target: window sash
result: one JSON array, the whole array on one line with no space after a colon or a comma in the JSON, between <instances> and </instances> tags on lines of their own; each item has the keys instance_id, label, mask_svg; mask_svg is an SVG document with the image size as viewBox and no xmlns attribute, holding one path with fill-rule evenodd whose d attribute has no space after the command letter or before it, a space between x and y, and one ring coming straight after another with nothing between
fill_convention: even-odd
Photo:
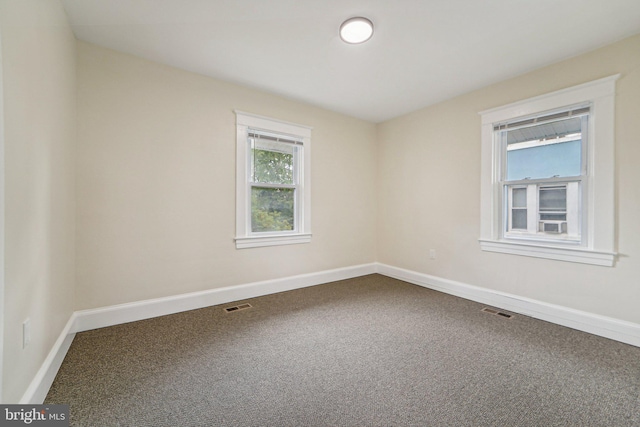
<instances>
[{"instance_id":1,"label":"window sash","mask_svg":"<svg viewBox=\"0 0 640 427\"><path fill-rule=\"evenodd\" d=\"M494 134L500 153L499 159L500 163L498 173L500 183L510 182L511 183L525 182L529 183L538 182L562 182L573 179L582 179L588 175L588 166L587 157L588 147L587 142L589 138L589 114L583 114L581 122L581 156L580 160L581 164L579 175L571 176L555 176L551 177L516 180L507 180L507 160L509 148L507 131L512 129L495 129Z\"/></svg>"},{"instance_id":2,"label":"window sash","mask_svg":"<svg viewBox=\"0 0 640 427\"><path fill-rule=\"evenodd\" d=\"M249 219L250 223L250 235L269 235L278 234L297 233L299 229L298 210L298 192L295 186L277 186L271 185L267 186L259 184L254 184L250 186L250 197L249 201L250 215ZM260 225L253 222L253 189L271 189L275 190L282 189L292 191L293 205L293 209L291 219L292 224L291 229L281 229L265 230L259 231L254 229L260 227ZM287 222L288 218L280 218L278 214L277 219Z\"/></svg>"},{"instance_id":3,"label":"window sash","mask_svg":"<svg viewBox=\"0 0 640 427\"><path fill-rule=\"evenodd\" d=\"M584 214L580 216L580 210L584 208L581 202L582 187L580 179L565 183L566 194L565 209L554 208L547 210L541 206L539 192L560 187L557 182L551 185L544 183L529 183L525 185L519 184L504 184L503 189L505 203L503 211L503 239L524 239L543 240L547 241L554 240L561 242L582 243L584 239ZM526 187L526 207L513 205L514 200L513 191L522 189ZM540 228L543 223L557 223L563 225L564 232L545 232ZM526 228L515 224L516 215L523 216L516 211L526 211Z\"/></svg>"}]
</instances>

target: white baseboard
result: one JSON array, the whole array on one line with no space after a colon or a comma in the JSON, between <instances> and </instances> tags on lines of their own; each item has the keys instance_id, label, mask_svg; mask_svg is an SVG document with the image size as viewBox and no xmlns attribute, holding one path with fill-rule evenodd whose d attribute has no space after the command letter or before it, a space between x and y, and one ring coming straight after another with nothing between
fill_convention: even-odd
<instances>
[{"instance_id":1,"label":"white baseboard","mask_svg":"<svg viewBox=\"0 0 640 427\"><path fill-rule=\"evenodd\" d=\"M258 282L178 295L80 311L75 312L76 318L72 332L78 332L166 315L265 295L307 287L339 280L347 279L375 273L376 269L376 263L355 266Z\"/></svg>"},{"instance_id":2,"label":"white baseboard","mask_svg":"<svg viewBox=\"0 0 640 427\"><path fill-rule=\"evenodd\" d=\"M167 297L74 312L39 370L21 399L19 404L41 404L45 399L76 333L88 330L141 320L260 296L317 285L376 273L376 263L355 266L246 284L190 293Z\"/></svg>"},{"instance_id":3,"label":"white baseboard","mask_svg":"<svg viewBox=\"0 0 640 427\"><path fill-rule=\"evenodd\" d=\"M554 323L640 347L640 325L611 318L513 295L378 263L372 263L332 270L215 289L74 312L44 362L21 399L20 404L37 404L42 403L77 332L141 320L286 291L377 273L442 292Z\"/></svg>"},{"instance_id":4,"label":"white baseboard","mask_svg":"<svg viewBox=\"0 0 640 427\"><path fill-rule=\"evenodd\" d=\"M417 272L394 267L383 264L377 264L377 273L431 289L528 316L614 340L640 347L640 324L633 323L557 305L547 303L511 294L496 291Z\"/></svg>"},{"instance_id":5,"label":"white baseboard","mask_svg":"<svg viewBox=\"0 0 640 427\"><path fill-rule=\"evenodd\" d=\"M18 404L41 404L44 400L70 347L75 335L72 331L76 319L75 312L70 318L32 381L20 400Z\"/></svg>"}]
</instances>

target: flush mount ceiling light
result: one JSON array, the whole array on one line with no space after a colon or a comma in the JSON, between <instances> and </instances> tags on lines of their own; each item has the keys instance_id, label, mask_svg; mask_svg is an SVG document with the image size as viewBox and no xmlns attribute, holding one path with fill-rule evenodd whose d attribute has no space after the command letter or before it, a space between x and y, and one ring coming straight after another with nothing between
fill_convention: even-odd
<instances>
[{"instance_id":1,"label":"flush mount ceiling light","mask_svg":"<svg viewBox=\"0 0 640 427\"><path fill-rule=\"evenodd\" d=\"M373 34L373 24L369 19L362 17L355 17L347 20L340 26L340 36L342 40L348 43L353 44L363 43L371 38Z\"/></svg>"}]
</instances>

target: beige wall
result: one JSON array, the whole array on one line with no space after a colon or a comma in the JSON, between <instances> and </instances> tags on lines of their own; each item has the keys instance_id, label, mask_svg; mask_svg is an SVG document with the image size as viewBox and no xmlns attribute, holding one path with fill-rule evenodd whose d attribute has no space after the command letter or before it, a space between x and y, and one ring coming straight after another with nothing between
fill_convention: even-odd
<instances>
[{"instance_id":1,"label":"beige wall","mask_svg":"<svg viewBox=\"0 0 640 427\"><path fill-rule=\"evenodd\" d=\"M5 176L5 288L3 372L3 402L17 402L32 379L73 311L379 261L384 263L513 294L639 323L640 231L640 169L635 165L640 157L640 55L640 35L622 42L384 123L376 125L269 94L172 68L81 42L75 42L58 1L0 0L4 100ZM616 73L623 74L617 85L616 148L617 247L622 256L614 268L601 267L483 252L478 243L480 224L480 111ZM236 250L233 242L235 223L235 109L312 126L312 244ZM21 325L28 316L32 322L33 343L23 351ZM435 261L427 258L431 248L438 252Z\"/></svg>"},{"instance_id":2,"label":"beige wall","mask_svg":"<svg viewBox=\"0 0 640 427\"><path fill-rule=\"evenodd\" d=\"M75 275L74 254L75 192L74 188L75 136L75 39L67 23L63 9L57 1L19 0L1 0L0 5L0 25L2 44L5 160L4 170L5 186L5 303L2 314L4 319L3 386L3 402L17 402L37 372L72 313ZM22 349L22 323L27 317L31 320L32 342L26 349Z\"/></svg>"},{"instance_id":3,"label":"beige wall","mask_svg":"<svg viewBox=\"0 0 640 427\"><path fill-rule=\"evenodd\" d=\"M633 322L640 323L640 261L640 169L637 164L640 157L640 35L604 48L456 98L381 124L378 129L379 158L378 261L391 265L491 289ZM617 83L616 106L616 173L617 249L621 257L614 268L594 266L480 251L478 240L480 231L480 117L477 112L618 73L623 74ZM429 260L429 249L437 250L437 259Z\"/></svg>"},{"instance_id":4,"label":"beige wall","mask_svg":"<svg viewBox=\"0 0 640 427\"><path fill-rule=\"evenodd\" d=\"M85 43L78 42L77 292L76 309L84 309L282 277L373 262L376 258L376 128L373 124L282 98L155 63ZM313 239L311 244L236 250L234 241L235 225L235 109L312 126L311 190Z\"/></svg>"}]
</instances>

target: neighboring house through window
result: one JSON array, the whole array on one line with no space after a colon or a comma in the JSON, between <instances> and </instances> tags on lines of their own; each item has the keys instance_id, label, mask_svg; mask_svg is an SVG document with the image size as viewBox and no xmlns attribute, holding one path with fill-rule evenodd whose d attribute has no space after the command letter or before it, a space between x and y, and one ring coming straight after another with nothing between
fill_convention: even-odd
<instances>
[{"instance_id":1,"label":"neighboring house through window","mask_svg":"<svg viewBox=\"0 0 640 427\"><path fill-rule=\"evenodd\" d=\"M243 248L302 243L310 242L310 175L309 171L310 159L310 137L311 129L308 127L236 111L237 129L237 199L236 248Z\"/></svg>"},{"instance_id":2,"label":"neighboring house through window","mask_svg":"<svg viewBox=\"0 0 640 427\"><path fill-rule=\"evenodd\" d=\"M480 243L483 250L601 265L613 265L616 255L614 251L613 146L613 120L615 81L618 76L614 76L480 113L482 117L482 223Z\"/></svg>"}]
</instances>

